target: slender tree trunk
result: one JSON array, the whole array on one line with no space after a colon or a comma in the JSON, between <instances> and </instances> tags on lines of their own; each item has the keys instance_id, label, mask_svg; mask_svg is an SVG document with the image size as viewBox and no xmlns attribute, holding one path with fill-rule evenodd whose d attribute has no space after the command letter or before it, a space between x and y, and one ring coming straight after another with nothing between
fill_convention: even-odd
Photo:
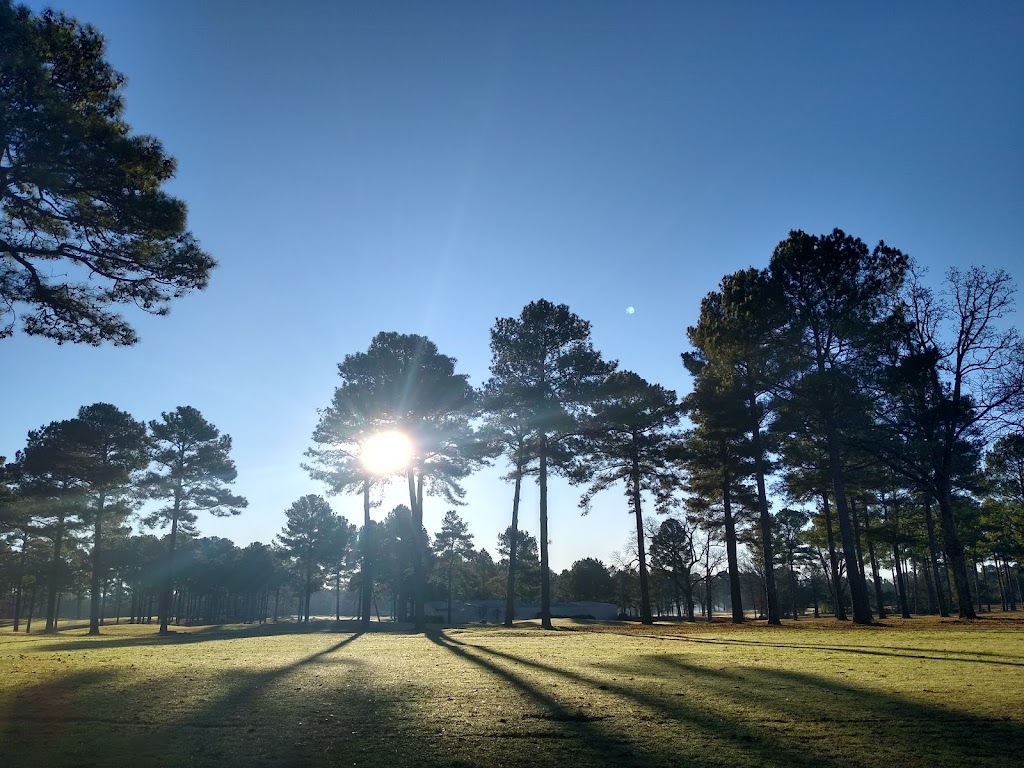
<instances>
[{"instance_id":1,"label":"slender tree trunk","mask_svg":"<svg viewBox=\"0 0 1024 768\"><path fill-rule=\"evenodd\" d=\"M935 534L935 526L930 497L926 497L923 501L930 558L932 569L932 581L935 589L939 614L943 617L949 617L949 609L945 593L943 589L939 563L939 551Z\"/></svg>"},{"instance_id":2,"label":"slender tree trunk","mask_svg":"<svg viewBox=\"0 0 1024 768\"><path fill-rule=\"evenodd\" d=\"M515 588L518 547L518 519L523 469L523 459L520 451L517 456L511 526L511 538L509 546L509 559L506 592L506 600L504 624L507 628L513 626L515 611Z\"/></svg>"},{"instance_id":3,"label":"slender tree trunk","mask_svg":"<svg viewBox=\"0 0 1024 768\"><path fill-rule=\"evenodd\" d=\"M732 515L731 500L731 477L723 461L723 471L722 486L726 544L732 608L732 623L743 623L745 617L743 612L739 572L735 523Z\"/></svg>"},{"instance_id":4,"label":"slender tree trunk","mask_svg":"<svg viewBox=\"0 0 1024 768\"><path fill-rule=\"evenodd\" d=\"M957 598L960 618L976 618L969 587L965 555L953 506L951 490L947 482L937 489L940 515L947 566L952 572Z\"/></svg>"},{"instance_id":5,"label":"slender tree trunk","mask_svg":"<svg viewBox=\"0 0 1024 768\"><path fill-rule=\"evenodd\" d=\"M1001 607L1003 612L1006 612L1008 608L1008 602L1006 596L1006 592L1004 588L1004 582L1002 576L1000 562L998 556L993 556L994 568L997 578L997 582L999 589Z\"/></svg>"},{"instance_id":6,"label":"slender tree trunk","mask_svg":"<svg viewBox=\"0 0 1024 768\"><path fill-rule=\"evenodd\" d=\"M1004 557L1003 564L1006 578L1008 598L1009 610L1016 611L1017 607L1017 598L1016 591L1010 568L1008 559Z\"/></svg>"},{"instance_id":7,"label":"slender tree trunk","mask_svg":"<svg viewBox=\"0 0 1024 768\"><path fill-rule=\"evenodd\" d=\"M751 445L755 461L755 471L761 534L761 541L765 564L765 587L769 625L781 625L781 613L778 602L777 589L773 571L774 555L771 531L772 521L768 505L765 480L764 451L762 444L760 425L757 419L756 398L749 398L748 403L753 424L751 432L752 438Z\"/></svg>"},{"instance_id":8,"label":"slender tree trunk","mask_svg":"<svg viewBox=\"0 0 1024 768\"><path fill-rule=\"evenodd\" d=\"M791 556L789 564L791 578L792 600L792 607L793 621L799 620L798 611L797 580L794 561Z\"/></svg>"},{"instance_id":9,"label":"slender tree trunk","mask_svg":"<svg viewBox=\"0 0 1024 768\"><path fill-rule=\"evenodd\" d=\"M371 598L373 591L372 559L373 555L372 542L372 522L370 514L370 477L365 477L363 483L363 509L364 513L362 567L361 592L361 626L364 631L369 630L371 618Z\"/></svg>"},{"instance_id":10,"label":"slender tree trunk","mask_svg":"<svg viewBox=\"0 0 1024 768\"><path fill-rule=\"evenodd\" d=\"M174 575L174 562L177 530L181 501L181 492L179 487L175 492L171 528L169 537L167 563L167 572L163 580L158 610L160 614L160 622L159 635L168 634L169 615L171 608L172 586Z\"/></svg>"},{"instance_id":11,"label":"slender tree trunk","mask_svg":"<svg viewBox=\"0 0 1024 768\"><path fill-rule=\"evenodd\" d=\"M336 567L335 580L336 623L340 621L340 614L341 598L340 587L341 565L340 560Z\"/></svg>"},{"instance_id":12,"label":"slender tree trunk","mask_svg":"<svg viewBox=\"0 0 1024 768\"><path fill-rule=\"evenodd\" d=\"M838 432L829 415L826 421L826 432L827 450L835 497L836 509L847 572L853 613L853 621L858 624L871 624L872 618L864 579L856 577L861 573L858 563L856 542L846 495L845 476L840 456Z\"/></svg>"},{"instance_id":13,"label":"slender tree trunk","mask_svg":"<svg viewBox=\"0 0 1024 768\"><path fill-rule=\"evenodd\" d=\"M711 577L710 564L711 554L710 529L708 532L708 546L706 552L705 585L705 605L706 619L708 623L712 623L711 584Z\"/></svg>"},{"instance_id":14,"label":"slender tree trunk","mask_svg":"<svg viewBox=\"0 0 1024 768\"><path fill-rule=\"evenodd\" d=\"M640 477L640 469L638 447L638 436L635 430L632 436L631 457L631 484L630 493L634 510L637 538L637 551L638 555L641 598L641 620L644 625L649 625L653 624L645 546L645 538L643 528Z\"/></svg>"},{"instance_id":15,"label":"slender tree trunk","mask_svg":"<svg viewBox=\"0 0 1024 768\"><path fill-rule=\"evenodd\" d=\"M450 558L448 563L447 586L447 622L448 626L452 626L452 594L453 572L454 563L453 558Z\"/></svg>"},{"instance_id":16,"label":"slender tree trunk","mask_svg":"<svg viewBox=\"0 0 1024 768\"><path fill-rule=\"evenodd\" d=\"M548 491L547 486L548 454L547 435L541 434L539 444L539 462L540 528L541 591L541 622L544 629L552 629L550 602L550 585L548 539Z\"/></svg>"},{"instance_id":17,"label":"slender tree trunk","mask_svg":"<svg viewBox=\"0 0 1024 768\"><path fill-rule=\"evenodd\" d=\"M920 614L920 588L918 576L918 569L916 560L911 557L911 564L913 576L914 594L914 614Z\"/></svg>"},{"instance_id":18,"label":"slender tree trunk","mask_svg":"<svg viewBox=\"0 0 1024 768\"><path fill-rule=\"evenodd\" d=\"M30 594L27 618L25 633L30 635L37 594L38 582L33 584Z\"/></svg>"},{"instance_id":19,"label":"slender tree trunk","mask_svg":"<svg viewBox=\"0 0 1024 768\"><path fill-rule=\"evenodd\" d=\"M843 592L837 552L829 498L827 492L822 492L823 513L826 525L826 530L829 552L835 602L834 610L836 619L841 620L847 620L845 606L845 596Z\"/></svg>"},{"instance_id":20,"label":"slender tree trunk","mask_svg":"<svg viewBox=\"0 0 1024 768\"><path fill-rule=\"evenodd\" d=\"M862 533L860 526L860 517L858 513L856 500L850 497L849 502L851 522L853 527L855 547L856 551L856 559L858 567L856 573L864 585L865 593L868 594L866 567L863 550Z\"/></svg>"},{"instance_id":21,"label":"slender tree trunk","mask_svg":"<svg viewBox=\"0 0 1024 768\"><path fill-rule=\"evenodd\" d=\"M423 524L424 514L424 478L422 472L418 472L416 480L417 517L419 524L415 534L418 546L416 560L419 567L419 575L414 588L416 619L417 628L421 631L425 631L425 607L426 585L427 579L425 558L428 551L428 544Z\"/></svg>"},{"instance_id":22,"label":"slender tree trunk","mask_svg":"<svg viewBox=\"0 0 1024 768\"><path fill-rule=\"evenodd\" d=\"M15 599L15 605L13 626L13 630L16 634L20 628L20 620L22 609L22 600L24 588L25 574L25 564L26 566L28 536L22 536L22 549L19 558L18 572Z\"/></svg>"},{"instance_id":23,"label":"slender tree trunk","mask_svg":"<svg viewBox=\"0 0 1024 768\"><path fill-rule=\"evenodd\" d=\"M101 562L102 526L105 509L106 493L100 493L98 499L94 522L94 531L93 548L91 560L92 571L91 576L91 595L90 606L89 635L100 635L100 601L99 596L101 576Z\"/></svg>"},{"instance_id":24,"label":"slender tree trunk","mask_svg":"<svg viewBox=\"0 0 1024 768\"><path fill-rule=\"evenodd\" d=\"M933 559L929 557L922 567L928 605L928 614L932 615L939 612L935 579L936 568Z\"/></svg>"},{"instance_id":25,"label":"slender tree trunk","mask_svg":"<svg viewBox=\"0 0 1024 768\"><path fill-rule=\"evenodd\" d=\"M894 570L897 583L897 592L901 610L901 617L905 619L911 618L910 607L907 592L908 591L901 565L901 556L898 546L895 542L893 546Z\"/></svg>"},{"instance_id":26,"label":"slender tree trunk","mask_svg":"<svg viewBox=\"0 0 1024 768\"><path fill-rule=\"evenodd\" d=\"M877 606L877 614L879 619L884 619L886 615L884 604L884 595L882 581L879 570L878 563L875 553L874 545L870 530L870 516L865 506L864 523L864 537L867 543L870 566L871 566L874 588Z\"/></svg>"},{"instance_id":27,"label":"slender tree trunk","mask_svg":"<svg viewBox=\"0 0 1024 768\"><path fill-rule=\"evenodd\" d=\"M53 554L51 560L51 565L48 576L48 587L44 633L55 632L57 624L57 607L62 561L62 549L65 525L65 513L61 510L58 515L57 525L54 533L53 546Z\"/></svg>"},{"instance_id":28,"label":"slender tree trunk","mask_svg":"<svg viewBox=\"0 0 1024 768\"><path fill-rule=\"evenodd\" d=\"M981 613L983 609L982 601L981 584L978 565L976 559L973 563L973 569L975 593L977 598L977 612Z\"/></svg>"}]
</instances>

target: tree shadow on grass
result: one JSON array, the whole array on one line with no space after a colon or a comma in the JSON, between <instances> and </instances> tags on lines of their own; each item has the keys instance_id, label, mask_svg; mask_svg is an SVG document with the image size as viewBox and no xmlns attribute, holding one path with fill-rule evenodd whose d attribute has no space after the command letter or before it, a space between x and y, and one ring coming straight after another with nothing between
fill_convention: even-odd
<instances>
[{"instance_id":1,"label":"tree shadow on grass","mask_svg":"<svg viewBox=\"0 0 1024 768\"><path fill-rule=\"evenodd\" d=\"M751 647L819 650L873 656L922 659L932 661L984 664L1024 667L1024 656L982 651L968 651L890 646L882 648L876 646L842 645L801 644L727 638L712 638L684 635L634 635L660 640L689 642L701 644L746 646ZM1009 659L1022 659L1022 661L1013 661Z\"/></svg>"},{"instance_id":2,"label":"tree shadow on grass","mask_svg":"<svg viewBox=\"0 0 1024 768\"><path fill-rule=\"evenodd\" d=\"M464 645L466 656L475 656L469 650L619 696L627 705L639 705L698 733L695 741L708 747L703 755L684 743L677 747L678 760L706 764L709 757L729 755L731 764L842 766L876 766L880 759L899 766L1005 766L1024 751L1024 727L1015 721L991 719L894 695L848 685L835 680L797 672L751 667L725 672L687 663L666 654L641 657L637 664L601 666L601 672L611 671L622 677L613 678L570 671L479 645L466 645L449 638L450 643ZM635 677L651 676L655 684L635 683Z\"/></svg>"},{"instance_id":3,"label":"tree shadow on grass","mask_svg":"<svg viewBox=\"0 0 1024 768\"><path fill-rule=\"evenodd\" d=\"M845 683L833 678L791 670L752 667L724 670L689 664L675 656L644 657L656 674L695 684L723 702L732 701L743 707L757 707L771 727L776 722L821 723L839 739L821 738L814 751L837 755L846 764L877 764L876 752L883 749L886 763L902 766L1004 766L1013 762L1012 756L1024 754L1024 725L1009 718L989 718L947 706L930 704L912 698ZM618 667L623 672L636 668Z\"/></svg>"},{"instance_id":4,"label":"tree shadow on grass","mask_svg":"<svg viewBox=\"0 0 1024 768\"><path fill-rule=\"evenodd\" d=\"M716 710L675 697L656 694L603 676L588 676L480 645L463 643L453 638L444 637L445 644L477 665L496 670L520 688L525 685L522 676L516 676L481 655L492 657L579 685L597 695L612 695L621 700L616 719L628 721L609 724L610 729L634 728L650 722L678 736L672 740L647 745L648 756L638 755L634 762L624 762L606 756L594 765L638 765L704 766L715 765L844 766L849 763L831 761L807 754L799 743L790 744L758 729L755 724L747 723Z\"/></svg>"},{"instance_id":5,"label":"tree shadow on grass","mask_svg":"<svg viewBox=\"0 0 1024 768\"><path fill-rule=\"evenodd\" d=\"M208 641L241 640L257 637L270 637L284 635L334 634L364 633L356 621L346 622L325 621L313 622L308 625L291 623L254 625L209 625L192 628L182 628L165 635L156 633L143 635L117 636L105 635L67 639L68 635L62 634L65 639L46 644L45 639L52 639L52 635L38 638L10 641L6 643L42 643L31 650L42 652L124 648L148 646L178 645ZM389 627L378 629L375 625L370 633L385 632L395 634L415 634L409 629Z\"/></svg>"},{"instance_id":6,"label":"tree shadow on grass","mask_svg":"<svg viewBox=\"0 0 1024 768\"><path fill-rule=\"evenodd\" d=\"M154 682L125 680L126 670L93 670L61 676L46 683L17 691L9 714L4 717L4 765L123 765L139 761L155 765L304 765L302 743L297 732L286 727L292 720L265 703L263 696L300 669L318 664L360 637L354 634L293 662L259 671L222 672L197 691L175 677ZM260 743L259 754L246 749L247 744ZM274 711L276 719L266 717Z\"/></svg>"}]
</instances>

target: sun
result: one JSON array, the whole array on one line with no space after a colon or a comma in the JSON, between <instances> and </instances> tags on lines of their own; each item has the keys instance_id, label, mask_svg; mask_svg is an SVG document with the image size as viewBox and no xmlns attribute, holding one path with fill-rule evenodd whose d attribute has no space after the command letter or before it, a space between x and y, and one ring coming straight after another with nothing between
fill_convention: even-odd
<instances>
[{"instance_id":1,"label":"sun","mask_svg":"<svg viewBox=\"0 0 1024 768\"><path fill-rule=\"evenodd\" d=\"M364 468L374 475L387 475L394 474L407 468L413 454L413 445L408 436L401 432L392 430L373 434L362 443L360 458Z\"/></svg>"}]
</instances>

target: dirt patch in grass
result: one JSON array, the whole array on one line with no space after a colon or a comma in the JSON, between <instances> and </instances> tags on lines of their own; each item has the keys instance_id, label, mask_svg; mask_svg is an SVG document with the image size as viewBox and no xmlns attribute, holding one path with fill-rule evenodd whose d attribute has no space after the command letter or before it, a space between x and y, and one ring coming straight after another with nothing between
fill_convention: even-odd
<instances>
[{"instance_id":1,"label":"dirt patch in grass","mask_svg":"<svg viewBox=\"0 0 1024 768\"><path fill-rule=\"evenodd\" d=\"M1004 766L1024 752L1024 720L1019 693L1024 682L1024 614L999 622L916 619L863 628L829 621L787 623L780 629L763 625L588 623L558 621L559 632L545 632L532 626L461 628L421 635L398 631L356 632L353 627L325 624L303 633L290 626L201 628L159 638L151 627L111 626L98 638L76 631L54 636L0 635L0 740L4 766L112 766L125 764L219 766L534 766L580 764L602 766L873 766L882 761L899 766Z\"/></svg>"}]
</instances>

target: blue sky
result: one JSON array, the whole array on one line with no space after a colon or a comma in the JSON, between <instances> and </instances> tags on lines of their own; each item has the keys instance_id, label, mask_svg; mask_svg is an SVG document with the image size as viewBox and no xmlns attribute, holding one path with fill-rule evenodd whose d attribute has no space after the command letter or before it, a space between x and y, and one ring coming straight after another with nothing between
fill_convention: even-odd
<instances>
[{"instance_id":1,"label":"blue sky","mask_svg":"<svg viewBox=\"0 0 1024 768\"><path fill-rule=\"evenodd\" d=\"M536 298L564 302L593 325L595 345L624 368L683 393L689 384L678 358L704 295L734 269L765 265L775 244L796 228L819 234L838 226L872 244L882 238L930 267L936 280L949 265L986 264L1024 279L1018 230L1024 210L1024 5L1015 2L859 4L781 3L491 3L179 2L171 4L81 0L61 6L107 36L109 61L127 76L127 117L137 131L157 135L179 164L171 190L189 203L191 230L220 263L208 289L175 304L168 318L138 318L141 343L128 349L72 347L21 337L2 341L0 453L13 457L29 430L103 400L148 420L178 405L192 404L234 439L239 491L251 500L243 518L199 521L201 532L244 542L273 539L292 500L322 489L299 468L320 408L328 405L343 355L363 350L378 330L426 334L478 385L487 377L489 327ZM578 490L557 484L551 498L551 558L558 570L587 555L610 560L632 531L624 497L609 491L585 519L577 511ZM512 494L496 467L471 478L464 515L479 545L493 552L497 533L508 525ZM425 525L435 532L446 509L441 500L426 501ZM536 491L524 496L524 526L536 535ZM332 498L336 511L358 520L360 500Z\"/></svg>"}]
</instances>

